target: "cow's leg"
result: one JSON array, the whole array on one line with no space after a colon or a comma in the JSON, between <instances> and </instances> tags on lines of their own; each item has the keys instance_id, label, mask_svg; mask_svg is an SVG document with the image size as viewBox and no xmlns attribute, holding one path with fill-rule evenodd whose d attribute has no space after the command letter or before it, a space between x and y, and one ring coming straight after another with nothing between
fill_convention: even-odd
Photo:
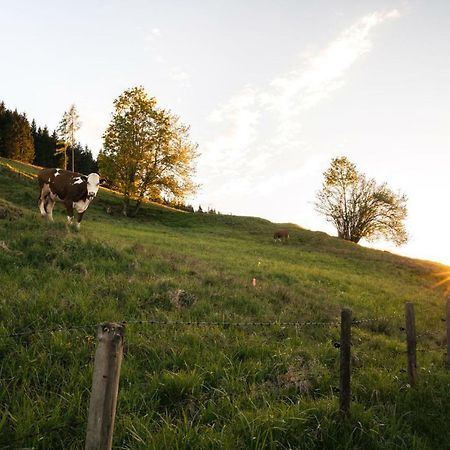
<instances>
[{"instance_id":1,"label":"cow's leg","mask_svg":"<svg viewBox=\"0 0 450 450\"><path fill-rule=\"evenodd\" d=\"M45 202L45 209L47 213L47 217L49 221L53 222L53 209L55 205L56 200L53 198L52 194L50 194L46 197Z\"/></svg>"},{"instance_id":2,"label":"cow's leg","mask_svg":"<svg viewBox=\"0 0 450 450\"><path fill-rule=\"evenodd\" d=\"M46 215L46 213L44 203L45 200L42 197L40 193L38 200L38 207L40 211L42 217L45 217Z\"/></svg>"},{"instance_id":3,"label":"cow's leg","mask_svg":"<svg viewBox=\"0 0 450 450\"><path fill-rule=\"evenodd\" d=\"M46 203L46 199L50 192L50 189L48 184L43 184L40 190L40 194L38 200L38 206L40 210L42 218L43 217L47 217Z\"/></svg>"},{"instance_id":4,"label":"cow's leg","mask_svg":"<svg viewBox=\"0 0 450 450\"><path fill-rule=\"evenodd\" d=\"M80 225L84 212L78 213L77 211L77 221L75 225L77 230L81 229L80 228Z\"/></svg>"},{"instance_id":5,"label":"cow's leg","mask_svg":"<svg viewBox=\"0 0 450 450\"><path fill-rule=\"evenodd\" d=\"M72 224L73 220L74 210L72 201L65 201L64 203L66 208L67 214L68 225L70 226Z\"/></svg>"}]
</instances>

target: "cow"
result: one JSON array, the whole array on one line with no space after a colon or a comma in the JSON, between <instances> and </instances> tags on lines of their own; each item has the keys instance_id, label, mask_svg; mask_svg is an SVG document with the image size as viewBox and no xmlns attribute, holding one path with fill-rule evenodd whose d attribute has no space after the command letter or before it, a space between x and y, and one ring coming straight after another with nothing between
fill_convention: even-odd
<instances>
[{"instance_id":1,"label":"cow","mask_svg":"<svg viewBox=\"0 0 450 450\"><path fill-rule=\"evenodd\" d=\"M83 215L91 202L97 194L100 185L104 180L96 173L92 173L86 176L80 173L59 169L48 168L42 170L38 173L39 191L38 206L42 217L46 218L50 221L53 221L53 208L57 200L63 202L66 208L67 214L68 225L73 224L74 209L77 213L77 220L75 224L76 228L79 229Z\"/></svg>"},{"instance_id":2,"label":"cow","mask_svg":"<svg viewBox=\"0 0 450 450\"><path fill-rule=\"evenodd\" d=\"M276 231L275 232L273 236L273 240L281 242L283 239L286 243L289 238L289 231L286 229L280 229Z\"/></svg>"}]
</instances>

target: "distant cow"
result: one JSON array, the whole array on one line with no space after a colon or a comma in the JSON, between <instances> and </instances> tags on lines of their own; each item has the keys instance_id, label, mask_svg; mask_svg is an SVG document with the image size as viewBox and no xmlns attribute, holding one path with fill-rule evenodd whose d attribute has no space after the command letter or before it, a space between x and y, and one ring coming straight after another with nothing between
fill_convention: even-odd
<instances>
[{"instance_id":1,"label":"distant cow","mask_svg":"<svg viewBox=\"0 0 450 450\"><path fill-rule=\"evenodd\" d=\"M40 190L38 205L42 216L47 218L48 220L53 221L52 213L56 200L63 202L67 211L67 217L69 226L73 222L74 208L77 213L77 218L76 227L78 230L84 213L97 193L100 185L103 181L97 173L92 173L87 176L79 173L60 169L44 169L38 173L38 179Z\"/></svg>"},{"instance_id":2,"label":"distant cow","mask_svg":"<svg viewBox=\"0 0 450 450\"><path fill-rule=\"evenodd\" d=\"M286 242L289 238L289 231L286 229L282 229L275 231L275 232L273 237L275 241L280 241L280 243L283 239Z\"/></svg>"}]
</instances>

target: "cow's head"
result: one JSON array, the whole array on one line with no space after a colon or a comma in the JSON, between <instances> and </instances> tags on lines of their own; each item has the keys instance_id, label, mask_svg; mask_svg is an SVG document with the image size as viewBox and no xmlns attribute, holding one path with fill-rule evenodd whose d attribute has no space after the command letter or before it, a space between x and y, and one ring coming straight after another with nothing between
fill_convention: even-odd
<instances>
[{"instance_id":1,"label":"cow's head","mask_svg":"<svg viewBox=\"0 0 450 450\"><path fill-rule=\"evenodd\" d=\"M89 200L92 200L97 194L100 185L104 180L96 173L92 173L87 176L83 176L83 179L86 181L87 185L87 196Z\"/></svg>"}]
</instances>

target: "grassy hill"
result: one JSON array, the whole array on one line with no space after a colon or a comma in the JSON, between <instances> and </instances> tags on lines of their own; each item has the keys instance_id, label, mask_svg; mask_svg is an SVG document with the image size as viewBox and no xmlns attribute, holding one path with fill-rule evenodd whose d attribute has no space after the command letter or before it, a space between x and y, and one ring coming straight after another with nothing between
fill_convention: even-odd
<instances>
[{"instance_id":1,"label":"grassy hill","mask_svg":"<svg viewBox=\"0 0 450 450\"><path fill-rule=\"evenodd\" d=\"M290 449L450 449L450 373L444 363L446 286L438 284L450 267L365 248L288 224L292 236L288 244L274 244L272 234L280 226L258 218L186 213L147 203L136 220L104 213L107 205L118 211L120 198L103 189L86 213L79 233L66 229L62 205L56 205L53 225L38 217L36 182L31 178L36 168L0 159L0 448L83 449L95 346L95 324L106 320L127 321L125 357L123 362L113 448L122 449ZM370 318L353 326L352 355L352 414L348 420L341 420L338 411L339 361L339 328L334 324L343 306L352 308L355 321ZM418 343L419 382L415 389L407 385L403 311L405 301L415 302ZM321 322L290 327L286 322ZM218 322L222 325L199 326L198 321ZM154 322L175 321L172 325Z\"/></svg>"}]
</instances>

